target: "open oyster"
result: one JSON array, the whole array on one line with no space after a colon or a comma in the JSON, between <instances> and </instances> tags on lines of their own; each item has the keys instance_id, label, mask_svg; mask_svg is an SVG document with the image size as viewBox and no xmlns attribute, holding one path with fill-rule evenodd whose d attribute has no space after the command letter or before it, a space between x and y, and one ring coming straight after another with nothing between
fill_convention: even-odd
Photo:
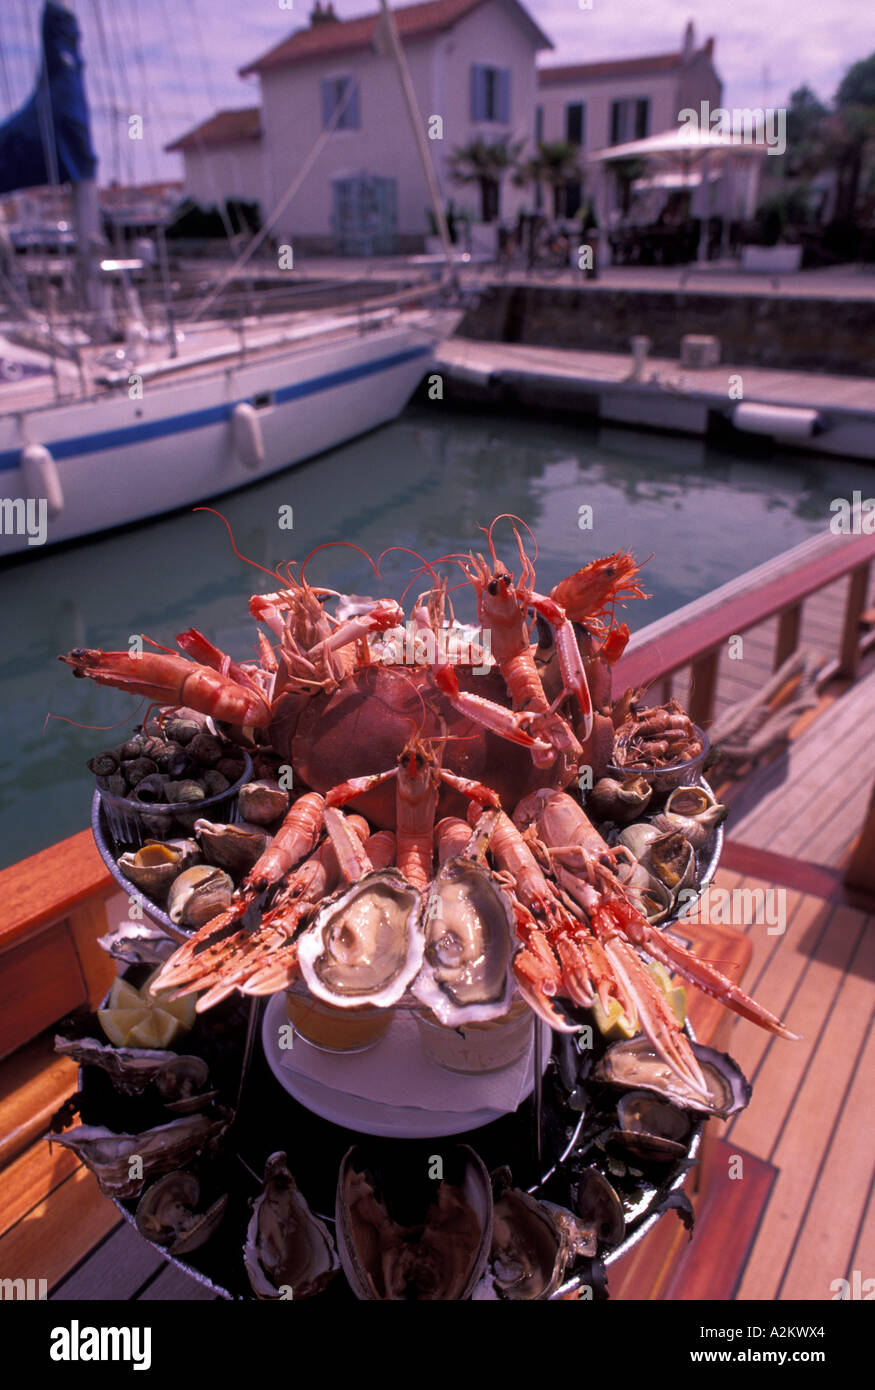
<instances>
[{"instance_id":1,"label":"open oyster","mask_svg":"<svg viewBox=\"0 0 875 1390\"><path fill-rule=\"evenodd\" d=\"M95 1175L102 1192L109 1197L128 1198L138 1196L149 1178L179 1168L204 1150L209 1145L214 1145L226 1131L231 1118L230 1112L218 1109L208 1113L201 1113L174 1120L168 1124L147 1130L138 1135L118 1134L104 1127L79 1125L66 1133L50 1135L50 1142L72 1149Z\"/></svg>"},{"instance_id":2,"label":"open oyster","mask_svg":"<svg viewBox=\"0 0 875 1390\"><path fill-rule=\"evenodd\" d=\"M202 1246L219 1226L228 1203L228 1194L223 1195L202 1213L196 1210L200 1196L200 1184L193 1174L176 1170L161 1178L147 1189L139 1201L135 1215L136 1228L147 1239L176 1255L188 1253Z\"/></svg>"},{"instance_id":3,"label":"open oyster","mask_svg":"<svg viewBox=\"0 0 875 1390\"><path fill-rule=\"evenodd\" d=\"M490 873L480 865L464 858L448 859L436 876L429 892L424 913L425 956L421 970L412 987L414 995L447 1026L456 1027L500 1017L510 1009L514 988L511 964L516 942L513 907Z\"/></svg>"},{"instance_id":4,"label":"open oyster","mask_svg":"<svg viewBox=\"0 0 875 1390\"><path fill-rule=\"evenodd\" d=\"M398 1002L421 968L425 942L420 928L421 896L396 870L372 871L356 883L337 892L320 909L310 927L298 939L298 958L303 976L312 995L338 1007L347 1008L367 1004L384 1007Z\"/></svg>"},{"instance_id":5,"label":"open oyster","mask_svg":"<svg viewBox=\"0 0 875 1390\"><path fill-rule=\"evenodd\" d=\"M528 1193L512 1186L509 1169L500 1169L493 1177L493 1225L487 1273L473 1295L477 1299L496 1297L512 1300L546 1300L561 1286L567 1268L579 1257L596 1255L595 1243L586 1227L573 1213L548 1202L539 1201Z\"/></svg>"},{"instance_id":6,"label":"open oyster","mask_svg":"<svg viewBox=\"0 0 875 1390\"><path fill-rule=\"evenodd\" d=\"M599 1249L615 1247L621 1243L625 1234L625 1217L619 1196L607 1178L596 1167L588 1167L583 1172L574 1192L574 1207L583 1229L587 1232L589 1245L588 1253L594 1256Z\"/></svg>"},{"instance_id":7,"label":"open oyster","mask_svg":"<svg viewBox=\"0 0 875 1390\"><path fill-rule=\"evenodd\" d=\"M69 1057L80 1064L97 1066L108 1073L115 1089L122 1095L141 1095L152 1083L167 1107L181 1114L203 1109L218 1093L205 1091L209 1073L208 1065L200 1057L183 1055L170 1051L113 1047L90 1038L70 1039L57 1034L54 1041L54 1052Z\"/></svg>"},{"instance_id":8,"label":"open oyster","mask_svg":"<svg viewBox=\"0 0 875 1390\"><path fill-rule=\"evenodd\" d=\"M492 1193L488 1174L478 1154L461 1144L442 1156L448 1176L437 1183L424 1184L428 1192L405 1193L406 1221L395 1220L393 1195L386 1191L358 1148L349 1149L341 1164L336 1203L336 1232L341 1262L350 1285L359 1300L463 1300L470 1297L487 1264L492 1230ZM400 1205L401 1194L394 1194Z\"/></svg>"},{"instance_id":9,"label":"open oyster","mask_svg":"<svg viewBox=\"0 0 875 1390\"><path fill-rule=\"evenodd\" d=\"M337 1271L339 1266L334 1244L326 1227L310 1210L287 1167L285 1152L279 1151L269 1157L266 1164L262 1194L255 1200L244 1249L244 1262L251 1286L259 1299L268 1300L285 1298L302 1299L320 1293Z\"/></svg>"},{"instance_id":10,"label":"open oyster","mask_svg":"<svg viewBox=\"0 0 875 1390\"><path fill-rule=\"evenodd\" d=\"M697 1043L691 1045L708 1084L710 1097L706 1100L688 1088L683 1081L653 1049L647 1037L637 1037L615 1043L608 1047L593 1072L594 1079L616 1086L655 1093L684 1109L693 1109L725 1119L747 1106L751 1095L751 1087L738 1066L728 1055Z\"/></svg>"},{"instance_id":11,"label":"open oyster","mask_svg":"<svg viewBox=\"0 0 875 1390\"><path fill-rule=\"evenodd\" d=\"M646 1162L665 1163L684 1159L693 1129L691 1114L645 1091L633 1091L622 1096L617 1106L619 1127L608 1135L606 1142Z\"/></svg>"}]
</instances>

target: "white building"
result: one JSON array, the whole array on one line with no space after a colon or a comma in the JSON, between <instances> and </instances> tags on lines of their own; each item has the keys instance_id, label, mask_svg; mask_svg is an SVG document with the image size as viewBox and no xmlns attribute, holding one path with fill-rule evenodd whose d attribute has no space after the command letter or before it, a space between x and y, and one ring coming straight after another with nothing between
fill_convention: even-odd
<instances>
[{"instance_id":1,"label":"white building","mask_svg":"<svg viewBox=\"0 0 875 1390\"><path fill-rule=\"evenodd\" d=\"M710 38L698 49L692 22L688 23L680 50L652 56L539 68L534 127L535 139L549 143L566 141L580 146L582 166L587 156L612 145L618 145L678 128L679 112L691 106L697 110L706 99L712 108L722 106L722 83L714 67L714 38ZM598 166L590 166L581 184L575 183L566 189L566 213L573 216L584 197L600 204L605 190Z\"/></svg>"},{"instance_id":2,"label":"white building","mask_svg":"<svg viewBox=\"0 0 875 1390\"><path fill-rule=\"evenodd\" d=\"M317 6L310 23L242 70L242 76L256 74L260 80L266 197L271 208L280 201L334 115L336 128L277 224L276 237L310 249L364 254L420 250L429 228L427 188L395 65L378 14L342 22ZM459 185L450 177L450 151L479 137L490 144L502 138L532 142L536 84L535 54L552 45L517 0L431 0L395 10L395 20L410 70L423 122L442 137L430 143L443 197L480 215L477 185ZM508 176L501 189L501 216L510 219L530 196L513 186Z\"/></svg>"},{"instance_id":3,"label":"white building","mask_svg":"<svg viewBox=\"0 0 875 1390\"><path fill-rule=\"evenodd\" d=\"M221 207L229 198L259 204L263 215L266 215L261 114L258 106L220 111L166 147L166 151L182 153L185 171L184 181L185 194L204 208Z\"/></svg>"}]
</instances>

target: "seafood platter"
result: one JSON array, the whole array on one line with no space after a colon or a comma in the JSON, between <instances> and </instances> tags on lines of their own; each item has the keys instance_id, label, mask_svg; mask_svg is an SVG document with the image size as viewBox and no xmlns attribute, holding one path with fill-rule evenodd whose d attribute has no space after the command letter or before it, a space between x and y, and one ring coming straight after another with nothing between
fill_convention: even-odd
<instances>
[{"instance_id":1,"label":"seafood platter","mask_svg":"<svg viewBox=\"0 0 875 1390\"><path fill-rule=\"evenodd\" d=\"M592 561L542 595L536 588L537 545L524 521L501 516L486 531L482 553L420 558L401 600L347 595L307 581L308 562L267 572L271 590L251 597L257 659L237 663L194 628L176 638L182 653L75 650L62 658L76 675L140 695L152 703L130 736L92 756L94 835L107 864L132 897L131 918L107 944L122 970L99 1011L69 1020L55 1046L80 1064L80 1092L58 1118L51 1140L74 1149L145 1240L229 1298L530 1299L606 1296L606 1269L671 1206L691 1216L682 1186L708 1117L727 1118L749 1102L750 1087L732 1058L697 1043L686 1019L686 985L708 992L752 1023L789 1038L784 1025L669 931L717 868L725 814L704 777L709 741L675 700L653 705L640 690L613 691L613 671L630 635L615 610L642 593L637 562L625 552ZM468 598L474 621L456 617ZM499 558L498 522L509 551Z\"/></svg>"}]
</instances>

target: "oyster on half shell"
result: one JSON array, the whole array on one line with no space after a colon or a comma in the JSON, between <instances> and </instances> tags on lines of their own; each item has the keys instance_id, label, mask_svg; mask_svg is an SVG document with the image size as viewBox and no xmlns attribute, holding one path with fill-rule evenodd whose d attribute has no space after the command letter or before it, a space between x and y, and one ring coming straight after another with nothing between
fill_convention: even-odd
<instances>
[{"instance_id":1,"label":"oyster on half shell","mask_svg":"<svg viewBox=\"0 0 875 1390\"><path fill-rule=\"evenodd\" d=\"M175 1255L181 1255L199 1248L206 1242L221 1223L228 1201L228 1194L221 1196L205 1211L197 1211L200 1194L200 1184L193 1174L182 1171L175 1171L164 1176L148 1188L139 1201L135 1215L135 1223L141 1235Z\"/></svg>"},{"instance_id":2,"label":"oyster on half shell","mask_svg":"<svg viewBox=\"0 0 875 1390\"><path fill-rule=\"evenodd\" d=\"M364 1301L455 1301L469 1299L486 1266L492 1230L492 1192L488 1173L478 1154L466 1145L456 1145L441 1154L448 1175L438 1182L419 1185L415 1193L394 1191L395 1184L372 1170L361 1148L350 1148L341 1163L336 1202L336 1233L342 1267L357 1298ZM404 1207L404 1220L396 1207ZM403 1175L409 1177L409 1164Z\"/></svg>"},{"instance_id":3,"label":"oyster on half shell","mask_svg":"<svg viewBox=\"0 0 875 1390\"><path fill-rule=\"evenodd\" d=\"M593 1257L596 1252L595 1240L584 1224L571 1212L550 1202L540 1201L528 1193L512 1186L509 1169L501 1169L493 1175L493 1223L489 1260L486 1273L474 1294L475 1299L499 1298L517 1301L546 1301L561 1285L567 1269L580 1257Z\"/></svg>"},{"instance_id":4,"label":"oyster on half shell","mask_svg":"<svg viewBox=\"0 0 875 1390\"><path fill-rule=\"evenodd\" d=\"M688 1088L683 1081L655 1051L646 1037L636 1037L615 1043L608 1047L593 1072L594 1079L613 1086L654 1093L684 1109L696 1110L725 1119L747 1106L752 1092L750 1084L732 1058L726 1054L697 1043L690 1044L708 1084L710 1097L707 1101Z\"/></svg>"},{"instance_id":5,"label":"oyster on half shell","mask_svg":"<svg viewBox=\"0 0 875 1390\"><path fill-rule=\"evenodd\" d=\"M511 964L516 943L513 907L489 871L470 859L458 858L446 861L435 878L427 898L424 914L425 955L422 968L412 987L413 993L446 1026L456 1027L504 1016L511 1006L514 986Z\"/></svg>"},{"instance_id":6,"label":"oyster on half shell","mask_svg":"<svg viewBox=\"0 0 875 1390\"><path fill-rule=\"evenodd\" d=\"M335 893L320 909L311 925L298 940L298 958L305 982L313 996L338 1007L349 1008L367 1004L382 1008L398 1002L421 968L425 943L420 924L421 894L395 870L372 871L357 882Z\"/></svg>"},{"instance_id":7,"label":"oyster on half shell","mask_svg":"<svg viewBox=\"0 0 875 1390\"><path fill-rule=\"evenodd\" d=\"M104 1127L80 1125L64 1133L49 1135L50 1142L72 1149L95 1175L102 1192L109 1197L129 1198L138 1196L150 1177L177 1169L202 1152L207 1146L216 1144L228 1127L232 1113L218 1108L212 1112L194 1114L145 1131L138 1135L118 1134ZM130 1156L136 1156L142 1160L142 1177L131 1177Z\"/></svg>"},{"instance_id":8,"label":"oyster on half shell","mask_svg":"<svg viewBox=\"0 0 875 1390\"><path fill-rule=\"evenodd\" d=\"M307 1298L320 1292L337 1272L339 1264L333 1241L325 1225L311 1211L287 1167L285 1152L277 1151L266 1161L263 1191L254 1203L244 1248L244 1262L251 1286L260 1300L282 1299L289 1289L293 1299Z\"/></svg>"}]
</instances>

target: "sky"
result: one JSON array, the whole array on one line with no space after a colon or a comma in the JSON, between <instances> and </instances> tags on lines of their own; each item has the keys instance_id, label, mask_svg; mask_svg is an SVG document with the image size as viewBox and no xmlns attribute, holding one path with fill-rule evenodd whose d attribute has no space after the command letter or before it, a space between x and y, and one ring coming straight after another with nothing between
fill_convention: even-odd
<instances>
[{"instance_id":1,"label":"sky","mask_svg":"<svg viewBox=\"0 0 875 1390\"><path fill-rule=\"evenodd\" d=\"M258 104L258 79L239 79L237 69L307 23L313 0L71 0L83 31L86 74L101 184L139 182L182 177L182 157L163 153L164 145L218 109ZM825 102L831 98L846 68L875 49L875 29L869 0L732 0L618 0L591 0L592 9L580 9L580 0L532 0L526 7L555 45L554 52L542 56L550 63L596 60L678 50L687 19L694 18L698 43L714 35L716 68L723 81L725 106L782 106L794 88L807 82ZM0 0L0 120L28 98L34 78L41 0ZM379 0L333 0L341 19L375 11ZM144 140L128 139L128 116L143 116Z\"/></svg>"}]
</instances>

